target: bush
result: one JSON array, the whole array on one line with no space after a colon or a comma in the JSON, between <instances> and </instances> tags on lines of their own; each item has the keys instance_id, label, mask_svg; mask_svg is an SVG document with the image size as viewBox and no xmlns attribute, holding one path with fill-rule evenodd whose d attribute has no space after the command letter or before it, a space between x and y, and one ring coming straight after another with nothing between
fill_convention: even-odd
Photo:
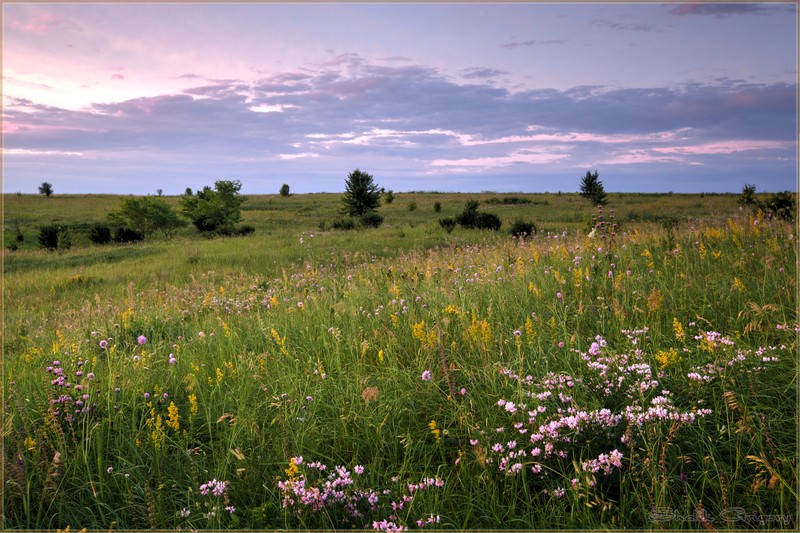
<instances>
[{"instance_id":1,"label":"bush","mask_svg":"<svg viewBox=\"0 0 800 533\"><path fill-rule=\"evenodd\" d=\"M756 186L752 184L745 183L741 194L737 201L739 204L747 206L754 206L757 202L755 194L756 192Z\"/></svg>"},{"instance_id":2,"label":"bush","mask_svg":"<svg viewBox=\"0 0 800 533\"><path fill-rule=\"evenodd\" d=\"M117 243L131 243L141 241L144 239L144 235L137 231L127 227L123 226L118 226L114 232L113 241Z\"/></svg>"},{"instance_id":3,"label":"bush","mask_svg":"<svg viewBox=\"0 0 800 533\"><path fill-rule=\"evenodd\" d=\"M765 212L773 215L785 220L793 220L795 209L795 199L793 194L787 191L777 193L764 202L759 203L759 207Z\"/></svg>"},{"instance_id":4,"label":"bush","mask_svg":"<svg viewBox=\"0 0 800 533\"><path fill-rule=\"evenodd\" d=\"M457 224L456 219L452 218L443 218L439 220L439 224L447 233L451 233Z\"/></svg>"},{"instance_id":5,"label":"bush","mask_svg":"<svg viewBox=\"0 0 800 533\"><path fill-rule=\"evenodd\" d=\"M290 195L290 188L288 184L283 184L280 189L279 192L280 196L285 197L291 196Z\"/></svg>"},{"instance_id":6,"label":"bush","mask_svg":"<svg viewBox=\"0 0 800 533\"><path fill-rule=\"evenodd\" d=\"M417 203L414 201L412 201L408 203L408 210L411 212L415 211L417 207Z\"/></svg>"},{"instance_id":7,"label":"bush","mask_svg":"<svg viewBox=\"0 0 800 533\"><path fill-rule=\"evenodd\" d=\"M238 236L243 236L251 234L255 232L255 227L251 225L242 225L235 230L234 234Z\"/></svg>"},{"instance_id":8,"label":"bush","mask_svg":"<svg viewBox=\"0 0 800 533\"><path fill-rule=\"evenodd\" d=\"M364 227L375 228L379 227L383 223L384 217L376 212L371 212L365 214L360 217L361 222Z\"/></svg>"},{"instance_id":9,"label":"bush","mask_svg":"<svg viewBox=\"0 0 800 533\"><path fill-rule=\"evenodd\" d=\"M193 195L188 187L181 199L181 204L183 212L197 229L204 232L215 233L222 235L231 235L236 233L236 226L241 220L241 204L247 199L239 194L242 186L240 180L216 180L213 190L207 186Z\"/></svg>"},{"instance_id":10,"label":"bush","mask_svg":"<svg viewBox=\"0 0 800 533\"><path fill-rule=\"evenodd\" d=\"M39 228L38 241L41 247L51 250L57 249L60 229L59 225L52 224L47 226L43 226Z\"/></svg>"},{"instance_id":11,"label":"bush","mask_svg":"<svg viewBox=\"0 0 800 533\"><path fill-rule=\"evenodd\" d=\"M391 204L393 201L395 196L392 190L390 190L385 192L384 196L384 200L386 204Z\"/></svg>"},{"instance_id":12,"label":"bush","mask_svg":"<svg viewBox=\"0 0 800 533\"><path fill-rule=\"evenodd\" d=\"M57 239L57 250L66 250L70 249L72 245L71 236L70 231L66 228L59 228Z\"/></svg>"},{"instance_id":13,"label":"bush","mask_svg":"<svg viewBox=\"0 0 800 533\"><path fill-rule=\"evenodd\" d=\"M486 212L478 213L476 224L476 229L488 229L494 231L499 230L502 224L500 219L496 214Z\"/></svg>"},{"instance_id":14,"label":"bush","mask_svg":"<svg viewBox=\"0 0 800 533\"><path fill-rule=\"evenodd\" d=\"M510 229L510 233L515 237L525 237L534 235L537 231L536 223L521 220L517 218L513 223Z\"/></svg>"},{"instance_id":15,"label":"bush","mask_svg":"<svg viewBox=\"0 0 800 533\"><path fill-rule=\"evenodd\" d=\"M467 229L480 229L499 230L502 224L500 218L496 215L492 213L482 212L478 212L479 201L471 200L466 203L464 210L455 219L458 224Z\"/></svg>"},{"instance_id":16,"label":"bush","mask_svg":"<svg viewBox=\"0 0 800 533\"><path fill-rule=\"evenodd\" d=\"M355 222L350 216L346 216L335 220L332 224L332 228L339 230L351 230L355 228Z\"/></svg>"},{"instance_id":17,"label":"bush","mask_svg":"<svg viewBox=\"0 0 800 533\"><path fill-rule=\"evenodd\" d=\"M441 202L438 201L434 203L434 212L436 213L440 213L441 211Z\"/></svg>"},{"instance_id":18,"label":"bush","mask_svg":"<svg viewBox=\"0 0 800 533\"><path fill-rule=\"evenodd\" d=\"M94 223L90 229L89 238L92 243L100 245L109 243L112 238L111 231L108 225L101 223Z\"/></svg>"}]
</instances>

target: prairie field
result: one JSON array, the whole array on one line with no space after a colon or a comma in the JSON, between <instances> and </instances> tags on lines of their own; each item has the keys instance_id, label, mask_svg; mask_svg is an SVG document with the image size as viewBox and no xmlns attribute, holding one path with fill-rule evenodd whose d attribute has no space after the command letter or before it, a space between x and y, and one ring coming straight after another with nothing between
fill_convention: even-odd
<instances>
[{"instance_id":1,"label":"prairie field","mask_svg":"<svg viewBox=\"0 0 800 533\"><path fill-rule=\"evenodd\" d=\"M121 195L4 195L3 328L3 528L20 530L245 529L473 530L566 529L727 530L797 530L797 234L795 224L738 207L736 195L610 194L602 213L577 194L401 193L378 210L386 219L379 228L345 231L330 229L341 202L337 194L255 195L242 204L244 222L256 228L251 235L209 239L189 226L170 238L125 245L91 245L87 229L119 206ZM504 221L500 231L441 229L438 219L454 216L472 199ZM52 222L71 229L72 248L51 253L38 248L37 228ZM536 222L536 234L513 238L506 229L517 219Z\"/></svg>"}]
</instances>

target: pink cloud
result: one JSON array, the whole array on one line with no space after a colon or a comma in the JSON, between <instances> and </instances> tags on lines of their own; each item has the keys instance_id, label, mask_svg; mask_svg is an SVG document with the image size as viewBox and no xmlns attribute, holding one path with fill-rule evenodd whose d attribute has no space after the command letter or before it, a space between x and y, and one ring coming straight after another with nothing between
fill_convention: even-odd
<instances>
[{"instance_id":1,"label":"pink cloud","mask_svg":"<svg viewBox=\"0 0 800 533\"><path fill-rule=\"evenodd\" d=\"M593 162L593 165L621 165L651 163L673 163L698 164L689 161L685 158L676 156L654 155L645 150L632 150L628 152L615 154L608 158L603 160Z\"/></svg>"},{"instance_id":2,"label":"pink cloud","mask_svg":"<svg viewBox=\"0 0 800 533\"><path fill-rule=\"evenodd\" d=\"M546 164L555 162L570 157L566 154L546 152L536 152L525 150L520 150L507 155L456 159L449 160L445 159L437 159L430 162L431 166L436 167L448 167L454 171L461 171L479 169L487 169L508 166L514 164Z\"/></svg>"},{"instance_id":3,"label":"pink cloud","mask_svg":"<svg viewBox=\"0 0 800 533\"><path fill-rule=\"evenodd\" d=\"M125 78L123 75L116 73L109 77L113 80L124 80Z\"/></svg>"},{"instance_id":4,"label":"pink cloud","mask_svg":"<svg viewBox=\"0 0 800 533\"><path fill-rule=\"evenodd\" d=\"M701 144L696 145L655 148L653 150L660 153L669 154L694 155L711 155L728 154L746 151L759 150L764 150L788 148L790 144L780 141L752 140L741 139L737 140L725 141Z\"/></svg>"},{"instance_id":5,"label":"pink cloud","mask_svg":"<svg viewBox=\"0 0 800 533\"><path fill-rule=\"evenodd\" d=\"M42 34L46 34L61 23L61 21L54 14L44 11L37 13L28 20L22 20L16 19L11 21L11 26L24 32L28 32Z\"/></svg>"}]
</instances>

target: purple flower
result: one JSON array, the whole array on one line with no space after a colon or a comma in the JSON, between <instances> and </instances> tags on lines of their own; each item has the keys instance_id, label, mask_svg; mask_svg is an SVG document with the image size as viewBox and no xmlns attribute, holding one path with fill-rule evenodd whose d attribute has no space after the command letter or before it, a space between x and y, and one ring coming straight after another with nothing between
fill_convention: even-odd
<instances>
[{"instance_id":1,"label":"purple flower","mask_svg":"<svg viewBox=\"0 0 800 533\"><path fill-rule=\"evenodd\" d=\"M431 378L431 374L430 370L426 370L422 372L421 379L424 381L429 381Z\"/></svg>"},{"instance_id":2,"label":"purple flower","mask_svg":"<svg viewBox=\"0 0 800 533\"><path fill-rule=\"evenodd\" d=\"M177 361L173 354L170 354L169 360L169 364L172 365L174 365Z\"/></svg>"},{"instance_id":3,"label":"purple flower","mask_svg":"<svg viewBox=\"0 0 800 533\"><path fill-rule=\"evenodd\" d=\"M144 335L140 335L137 340L137 341L139 345L143 345L146 344L147 340L147 339Z\"/></svg>"},{"instance_id":4,"label":"purple flower","mask_svg":"<svg viewBox=\"0 0 800 533\"><path fill-rule=\"evenodd\" d=\"M354 468L355 473L359 475L363 474L364 470L364 467L361 465L356 465Z\"/></svg>"},{"instance_id":5,"label":"purple flower","mask_svg":"<svg viewBox=\"0 0 800 533\"><path fill-rule=\"evenodd\" d=\"M103 349L105 349L108 347L108 343L107 340L101 340L99 343L99 347Z\"/></svg>"}]
</instances>

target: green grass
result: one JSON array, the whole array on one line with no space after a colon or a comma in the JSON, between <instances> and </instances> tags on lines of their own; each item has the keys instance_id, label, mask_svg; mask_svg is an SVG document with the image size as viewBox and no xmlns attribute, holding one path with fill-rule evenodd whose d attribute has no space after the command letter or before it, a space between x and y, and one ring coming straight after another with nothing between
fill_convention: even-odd
<instances>
[{"instance_id":1,"label":"green grass","mask_svg":"<svg viewBox=\"0 0 800 533\"><path fill-rule=\"evenodd\" d=\"M503 195L402 193L380 210L386 221L378 230L320 231L319 222L337 217L339 195L254 196L245 203L244 219L257 230L247 237L203 239L188 230L175 238L124 246L77 245L61 254L24 247L4 255L4 526L10 529L207 529L318 529L404 526L451 529L796 529L796 234L793 225L739 211L734 196L608 195L621 229L616 236L588 238L586 221L596 212L576 195L523 195L531 204L502 204ZM118 197L42 197L5 195L6 243L11 219L31 228L56 218L73 228L117 207ZM469 198L482 200L481 209L499 214L506 228L516 217L535 221L541 231L529 240L516 240L504 232L442 231L436 220L457 214ZM223 495L201 494L201 486L214 479L228 482ZM323 505L310 488L324 492L326 481L339 487ZM620 462L591 468L616 449ZM58 367L72 386L53 385Z\"/></svg>"}]
</instances>

